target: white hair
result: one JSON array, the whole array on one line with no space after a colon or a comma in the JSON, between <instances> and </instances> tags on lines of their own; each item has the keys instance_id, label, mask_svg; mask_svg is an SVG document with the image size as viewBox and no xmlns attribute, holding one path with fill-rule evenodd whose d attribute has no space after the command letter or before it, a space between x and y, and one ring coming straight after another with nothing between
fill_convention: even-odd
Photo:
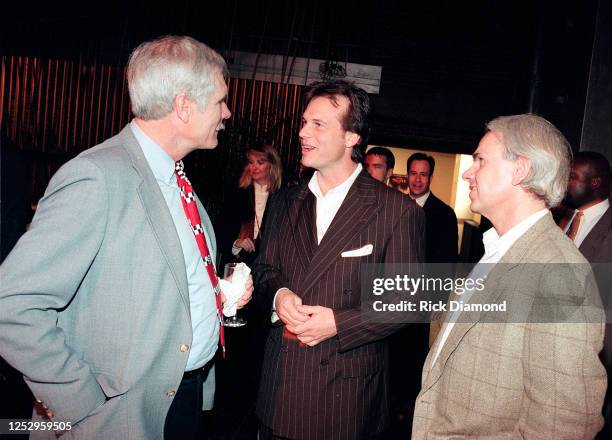
<instances>
[{"instance_id":1,"label":"white hair","mask_svg":"<svg viewBox=\"0 0 612 440\"><path fill-rule=\"evenodd\" d=\"M165 36L155 40L140 44L130 55L127 71L128 88L134 115L144 120L153 120L162 118L171 112L174 106L174 100L177 95L183 93L203 110L214 87L217 73L227 77L227 66L222 56L206 45L190 37L184 36Z\"/></svg>"},{"instance_id":2,"label":"white hair","mask_svg":"<svg viewBox=\"0 0 612 440\"><path fill-rule=\"evenodd\" d=\"M492 132L499 133L504 147L504 154L506 159L514 161L519 156L528 159L531 165L530 173L522 183L521 186L532 193L545 202L548 207L554 207L560 203L565 194L569 177L572 152L569 143L562 133L551 123L542 117L532 114L522 114L495 118L487 124L487 129Z\"/></svg>"}]
</instances>

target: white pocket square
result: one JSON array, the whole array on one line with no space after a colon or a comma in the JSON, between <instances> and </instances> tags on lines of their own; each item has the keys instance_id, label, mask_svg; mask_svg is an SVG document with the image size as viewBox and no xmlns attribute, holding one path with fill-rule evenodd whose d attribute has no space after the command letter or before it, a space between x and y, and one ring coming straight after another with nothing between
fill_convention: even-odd
<instances>
[{"instance_id":1,"label":"white pocket square","mask_svg":"<svg viewBox=\"0 0 612 440\"><path fill-rule=\"evenodd\" d=\"M360 248L343 252L342 252L341 256L344 257L359 257L369 255L371 254L373 250L373 246L371 243Z\"/></svg>"}]
</instances>

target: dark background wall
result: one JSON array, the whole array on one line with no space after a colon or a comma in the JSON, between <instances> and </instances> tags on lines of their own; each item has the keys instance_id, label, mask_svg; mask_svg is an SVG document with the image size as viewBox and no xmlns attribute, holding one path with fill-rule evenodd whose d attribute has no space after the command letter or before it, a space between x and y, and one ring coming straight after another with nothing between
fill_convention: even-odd
<instances>
[{"instance_id":1,"label":"dark background wall","mask_svg":"<svg viewBox=\"0 0 612 440\"><path fill-rule=\"evenodd\" d=\"M2 53L99 60L105 63L123 65L131 49L140 42L167 33L190 34L216 48L338 60L383 66L381 91L375 98L376 116L372 142L453 152L471 153L488 119L501 114L535 111L550 119L561 128L576 150L581 136L598 4L598 0L513 0L345 1L313 0L309 2L273 0L207 2L180 0L165 4L141 0L45 3L3 6L1 29Z\"/></svg>"},{"instance_id":2,"label":"dark background wall","mask_svg":"<svg viewBox=\"0 0 612 440\"><path fill-rule=\"evenodd\" d=\"M612 1L600 1L598 7L596 30L591 61L591 65L581 141L581 150L592 150L599 151L612 161L612 32Z\"/></svg>"}]
</instances>

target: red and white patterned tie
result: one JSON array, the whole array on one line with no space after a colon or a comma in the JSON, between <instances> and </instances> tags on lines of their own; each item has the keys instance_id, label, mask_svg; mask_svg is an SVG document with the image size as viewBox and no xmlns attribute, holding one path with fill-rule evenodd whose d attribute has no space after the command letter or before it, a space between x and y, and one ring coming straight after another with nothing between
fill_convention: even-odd
<instances>
[{"instance_id":1,"label":"red and white patterned tie","mask_svg":"<svg viewBox=\"0 0 612 440\"><path fill-rule=\"evenodd\" d=\"M175 165L175 172L181 195L181 201L186 215L189 221L207 272L214 290L217 308L217 312L220 323L220 343L222 350L222 356L225 357L225 340L224 329L222 319L222 312L221 291L218 278L216 274L214 265L205 239L204 230L195 200L195 194L191 184L184 171L183 161L177 161Z\"/></svg>"}]
</instances>

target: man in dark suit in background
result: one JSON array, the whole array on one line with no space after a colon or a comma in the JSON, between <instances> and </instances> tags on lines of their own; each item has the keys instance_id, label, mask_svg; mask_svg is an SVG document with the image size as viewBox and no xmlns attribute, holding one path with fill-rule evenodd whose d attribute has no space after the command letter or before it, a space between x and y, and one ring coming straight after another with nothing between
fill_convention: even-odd
<instances>
[{"instance_id":1,"label":"man in dark suit in background","mask_svg":"<svg viewBox=\"0 0 612 440\"><path fill-rule=\"evenodd\" d=\"M390 338L390 350L391 364L390 373L392 389L391 393L392 401L396 408L394 412L398 416L396 431L408 437L411 427L408 423L414 410L414 401L420 390L422 369L429 349L429 341L434 341L441 324L434 313L431 324L416 324L402 329ZM415 153L408 158L407 163L408 182L411 198L424 209L426 220L426 240L425 263L455 263L457 259L458 242L457 219L454 211L431 192L430 188L436 161L430 156L423 153ZM434 265L429 268L433 277L445 278L452 275L450 268Z\"/></svg>"},{"instance_id":2,"label":"man in dark suit in background","mask_svg":"<svg viewBox=\"0 0 612 440\"><path fill-rule=\"evenodd\" d=\"M364 167L369 174L375 179L380 181L386 184L393 173L393 171L395 164L395 158L393 154L389 149L382 147L373 147L367 151L364 161Z\"/></svg>"},{"instance_id":3,"label":"man in dark suit in background","mask_svg":"<svg viewBox=\"0 0 612 440\"><path fill-rule=\"evenodd\" d=\"M435 164L434 158L423 153L415 153L408 158L407 163L408 180L410 191L410 196L425 210L426 218L426 263L453 263L457 261L458 245L457 218L452 208L444 203L430 191L430 185L434 174Z\"/></svg>"},{"instance_id":4,"label":"man in dark suit in background","mask_svg":"<svg viewBox=\"0 0 612 440\"><path fill-rule=\"evenodd\" d=\"M611 169L609 161L599 152L577 152L573 160L567 192L564 204L573 209L572 215L568 220L564 229L588 261L593 265L603 303L608 313L608 323L612 308L612 302L610 296L610 291L612 284L612 272L609 267L612 260L612 210L609 203L611 178ZM612 375L612 326L607 323L604 346L601 356L608 373L608 381ZM604 407L605 426L598 438L609 438L612 433L612 396L609 386Z\"/></svg>"},{"instance_id":5,"label":"man in dark suit in background","mask_svg":"<svg viewBox=\"0 0 612 440\"><path fill-rule=\"evenodd\" d=\"M605 263L612 261L612 212L609 201L611 177L610 164L604 156L596 152L579 152L574 155L565 204L575 210L572 216L564 229L576 244L585 257L591 262Z\"/></svg>"},{"instance_id":6,"label":"man in dark suit in background","mask_svg":"<svg viewBox=\"0 0 612 440\"><path fill-rule=\"evenodd\" d=\"M314 84L308 94L300 135L302 150L302 165L316 169L312 178L294 190L276 207L271 217L277 227L267 229L262 240L262 249L254 267L256 283L271 301L282 325L272 328L267 343L257 409L262 425L262 438L339 439L366 438L380 434L388 424L387 391L387 345L384 338L399 327L375 322L362 312L362 263L406 263L414 268L423 258L422 239L424 228L423 214L410 199L370 178L359 162L368 131L369 98L365 91L346 81Z\"/></svg>"}]
</instances>

